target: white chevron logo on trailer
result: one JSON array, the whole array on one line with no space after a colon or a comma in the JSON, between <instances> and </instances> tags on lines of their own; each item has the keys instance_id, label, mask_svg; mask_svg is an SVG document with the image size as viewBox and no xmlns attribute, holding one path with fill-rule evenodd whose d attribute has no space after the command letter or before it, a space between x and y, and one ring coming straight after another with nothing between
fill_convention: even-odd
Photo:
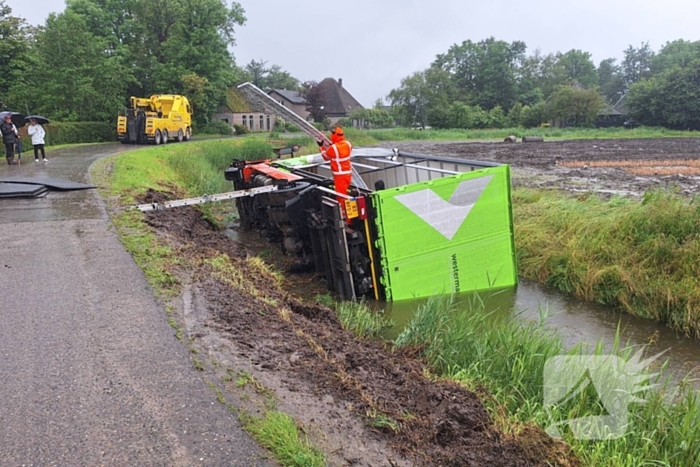
<instances>
[{"instance_id":1,"label":"white chevron logo on trailer","mask_svg":"<svg viewBox=\"0 0 700 467\"><path fill-rule=\"evenodd\" d=\"M417 215L437 231L449 240L452 239L467 217L480 196L492 179L493 175L462 181L447 202L431 189L426 189L411 193L396 196L395 199Z\"/></svg>"}]
</instances>

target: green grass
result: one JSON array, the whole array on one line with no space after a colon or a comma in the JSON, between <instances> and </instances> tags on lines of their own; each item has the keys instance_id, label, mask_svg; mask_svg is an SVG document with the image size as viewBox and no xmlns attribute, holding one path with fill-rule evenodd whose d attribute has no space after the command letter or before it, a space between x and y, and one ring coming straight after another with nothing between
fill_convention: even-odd
<instances>
[{"instance_id":1,"label":"green grass","mask_svg":"<svg viewBox=\"0 0 700 467\"><path fill-rule=\"evenodd\" d=\"M110 188L105 192L105 196L123 196L122 204L129 204L137 196L143 194L149 189L171 191L176 188L184 196L200 196L206 194L213 194L232 190L232 184L225 180L223 171L235 159L257 159L268 158L273 155L271 146L264 140L251 138L243 139L231 139L200 141L191 141L185 144L171 144L163 146L147 147L99 160L95 172L99 173L110 172L109 181Z\"/></svg>"},{"instance_id":2,"label":"green grass","mask_svg":"<svg viewBox=\"0 0 700 467\"><path fill-rule=\"evenodd\" d=\"M271 410L266 412L262 418L247 416L241 417L247 431L263 446L269 449L279 464L285 467L325 467L325 460L323 454L317 448L313 447L292 418L288 415L276 410Z\"/></svg>"},{"instance_id":3,"label":"green grass","mask_svg":"<svg viewBox=\"0 0 700 467\"><path fill-rule=\"evenodd\" d=\"M663 192L649 193L641 201L619 198L607 200L594 196L572 196L556 192L515 189L513 193L515 239L519 273L524 276L587 300L613 306L631 314L659 321L691 336L700 337L700 277L697 273L700 262L700 204L672 193Z\"/></svg>"},{"instance_id":4,"label":"green grass","mask_svg":"<svg viewBox=\"0 0 700 467\"><path fill-rule=\"evenodd\" d=\"M450 297L434 297L418 309L415 318L395 342L399 346L422 346L432 370L441 376L449 377L482 394L485 388L491 396L483 399L499 427L506 431L517 432L519 425L535 422L545 429L553 422L562 422L576 417L605 415L604 410L594 390L585 391L565 405L547 411L544 406L543 379L545 361L556 355L588 355L580 346L566 351L559 336L543 328L541 323L526 322L485 312L478 299L461 309L456 310ZM646 404L633 403L629 407L629 425L625 434L617 439L595 441L575 439L569 430L563 429L563 438L585 465L622 467L655 466L696 466L700 460L700 403L692 388L682 383L680 387L664 385L657 389L647 389L636 395L646 400ZM614 354L628 361L636 349L621 346L618 339L612 350L605 353L601 344L591 351L593 355Z\"/></svg>"},{"instance_id":5,"label":"green grass","mask_svg":"<svg viewBox=\"0 0 700 467\"><path fill-rule=\"evenodd\" d=\"M364 302L344 302L338 303L335 307L337 315L344 329L351 331L356 336L363 339L375 339L379 338L384 330L393 326L395 324L390 320L386 320L383 313L370 310Z\"/></svg>"}]
</instances>

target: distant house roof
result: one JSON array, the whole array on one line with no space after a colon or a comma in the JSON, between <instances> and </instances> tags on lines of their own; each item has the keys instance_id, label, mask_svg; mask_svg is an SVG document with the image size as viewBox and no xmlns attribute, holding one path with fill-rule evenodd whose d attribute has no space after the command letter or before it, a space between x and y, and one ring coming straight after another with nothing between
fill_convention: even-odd
<instances>
[{"instance_id":1,"label":"distant house roof","mask_svg":"<svg viewBox=\"0 0 700 467\"><path fill-rule=\"evenodd\" d=\"M299 92L290 90L282 89L274 89L269 93L275 92L279 94L286 99L292 103L302 105L306 104L306 100Z\"/></svg>"},{"instance_id":2,"label":"distant house roof","mask_svg":"<svg viewBox=\"0 0 700 467\"><path fill-rule=\"evenodd\" d=\"M600 116L608 116L621 115L623 114L619 111L613 106L607 103L605 103L602 108L598 114Z\"/></svg>"},{"instance_id":3,"label":"distant house roof","mask_svg":"<svg viewBox=\"0 0 700 467\"><path fill-rule=\"evenodd\" d=\"M324 91L327 107L326 105L325 113L330 116L346 116L351 110L364 107L347 91L342 87L342 79L336 80L333 78L326 78L317 85Z\"/></svg>"},{"instance_id":4,"label":"distant house roof","mask_svg":"<svg viewBox=\"0 0 700 467\"><path fill-rule=\"evenodd\" d=\"M226 93L226 106L232 113L250 112L252 109L248 102L243 97L235 88L229 88Z\"/></svg>"}]
</instances>

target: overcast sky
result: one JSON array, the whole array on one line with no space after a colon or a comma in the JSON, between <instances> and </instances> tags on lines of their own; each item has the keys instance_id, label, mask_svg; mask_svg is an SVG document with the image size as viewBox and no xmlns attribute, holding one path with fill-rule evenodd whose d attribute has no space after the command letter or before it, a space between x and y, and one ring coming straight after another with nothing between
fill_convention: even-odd
<instances>
[{"instance_id":1,"label":"overcast sky","mask_svg":"<svg viewBox=\"0 0 700 467\"><path fill-rule=\"evenodd\" d=\"M340 2L313 0L240 0L248 22L236 30L236 44L233 51L238 65L243 66L253 60L264 60L269 65L277 65L302 81L312 80L319 81L327 77L342 78L344 86L363 106L368 107L400 85L401 79L428 67L437 54L445 53L451 45L467 40L478 41L490 37L509 42L520 40L527 44L527 55L539 48L543 54L579 49L591 53L595 64L606 58L622 59L622 53L630 44L638 48L645 41L657 52L666 42L681 39L696 41L700 39L700 0L588 0L580 2L569 0L491 0L487 2L467 0L355 0ZM5 0L15 15L25 18L30 24L43 24L49 13L64 11L64 0Z\"/></svg>"}]
</instances>

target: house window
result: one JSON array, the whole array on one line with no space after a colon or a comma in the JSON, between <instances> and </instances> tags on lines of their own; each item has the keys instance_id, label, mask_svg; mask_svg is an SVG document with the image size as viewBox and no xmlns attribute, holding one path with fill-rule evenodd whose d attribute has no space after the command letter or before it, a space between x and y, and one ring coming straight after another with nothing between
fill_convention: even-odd
<instances>
[{"instance_id":1,"label":"house window","mask_svg":"<svg viewBox=\"0 0 700 467\"><path fill-rule=\"evenodd\" d=\"M271 120L269 115L267 115L266 122L266 127L267 131L270 131L271 129Z\"/></svg>"},{"instance_id":2,"label":"house window","mask_svg":"<svg viewBox=\"0 0 700 467\"><path fill-rule=\"evenodd\" d=\"M242 117L242 126L247 126L247 118L244 114Z\"/></svg>"},{"instance_id":3,"label":"house window","mask_svg":"<svg viewBox=\"0 0 700 467\"><path fill-rule=\"evenodd\" d=\"M228 124L229 122L228 118L222 118L221 120Z\"/></svg>"},{"instance_id":4,"label":"house window","mask_svg":"<svg viewBox=\"0 0 700 467\"><path fill-rule=\"evenodd\" d=\"M253 115L251 115L249 116L249 120L250 130L253 131L254 129L254 119Z\"/></svg>"},{"instance_id":5,"label":"house window","mask_svg":"<svg viewBox=\"0 0 700 467\"><path fill-rule=\"evenodd\" d=\"M260 115L259 118L259 129L262 130L264 129L264 119L263 115Z\"/></svg>"}]
</instances>

